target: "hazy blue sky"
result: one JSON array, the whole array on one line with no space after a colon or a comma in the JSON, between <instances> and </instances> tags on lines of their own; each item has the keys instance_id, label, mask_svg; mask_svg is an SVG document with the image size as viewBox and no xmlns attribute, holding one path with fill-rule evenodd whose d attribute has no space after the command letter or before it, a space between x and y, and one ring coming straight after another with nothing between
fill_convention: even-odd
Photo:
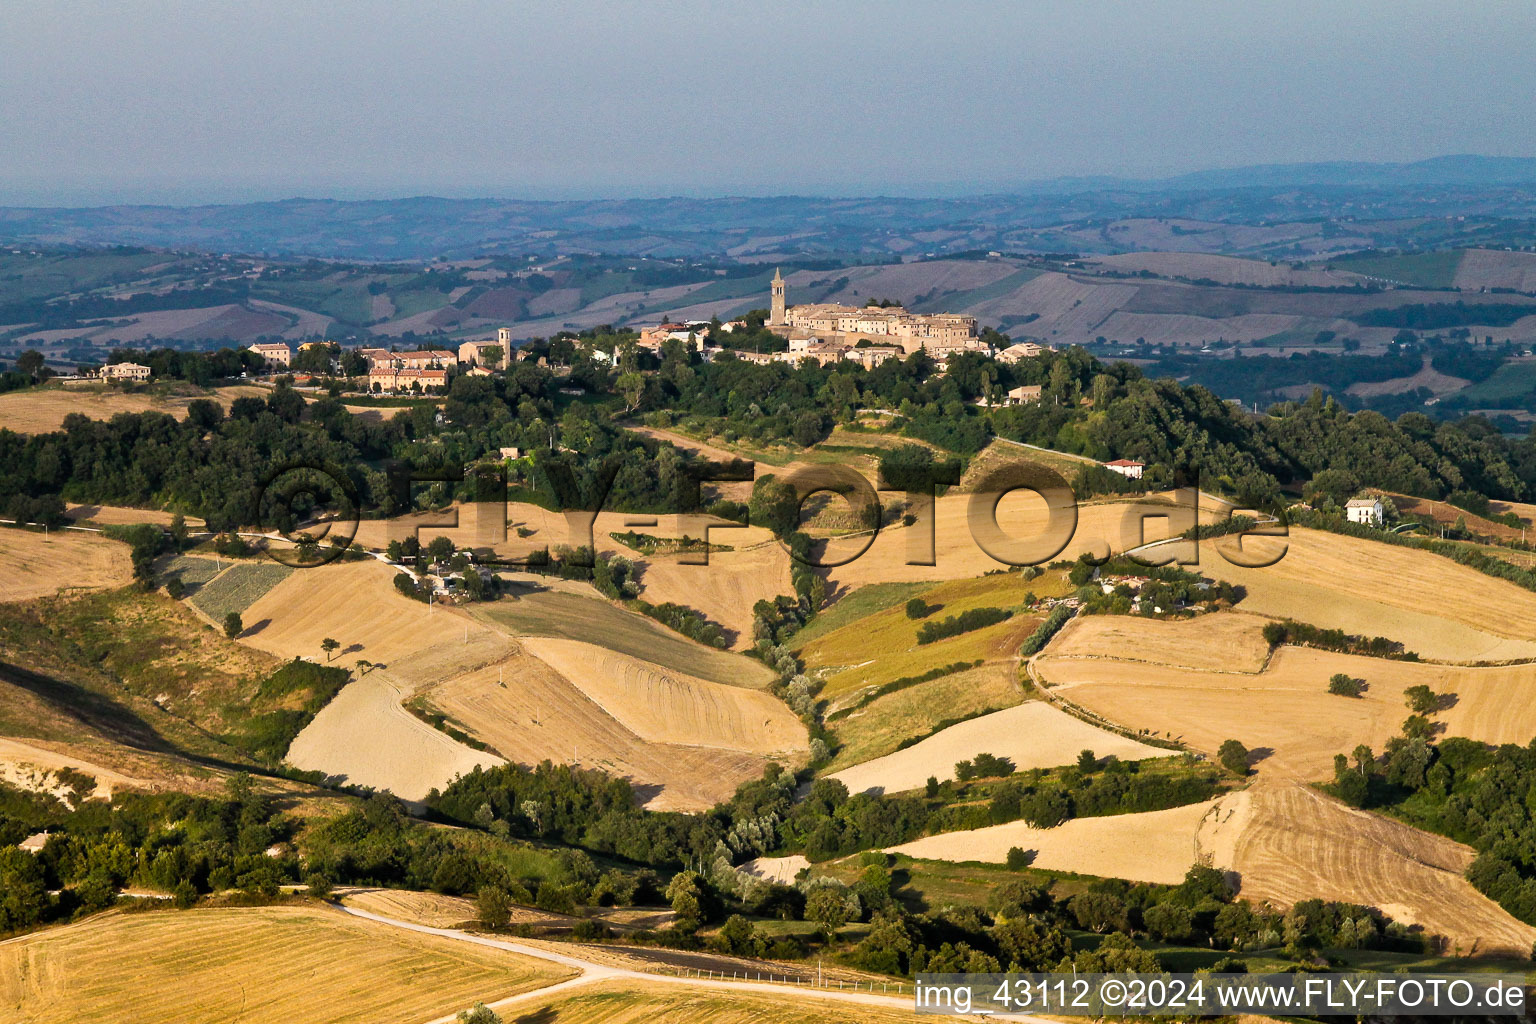
<instances>
[{"instance_id":1,"label":"hazy blue sky","mask_svg":"<svg viewBox=\"0 0 1536 1024\"><path fill-rule=\"evenodd\" d=\"M1536 156L1536 3L1434 0L1224 0L1001 2L641 2L357 2L353 0L9 3L0 4L0 203L197 202L310 195L348 198L418 194L526 196L993 191L1027 179L1080 174L1161 175L1211 167L1318 160L1409 160L1450 153Z\"/></svg>"}]
</instances>

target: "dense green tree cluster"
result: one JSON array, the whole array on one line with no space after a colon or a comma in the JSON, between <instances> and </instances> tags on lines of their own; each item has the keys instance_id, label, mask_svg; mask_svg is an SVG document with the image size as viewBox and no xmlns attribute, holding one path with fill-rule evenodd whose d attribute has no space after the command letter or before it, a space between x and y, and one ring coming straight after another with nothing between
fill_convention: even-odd
<instances>
[{"instance_id":1,"label":"dense green tree cluster","mask_svg":"<svg viewBox=\"0 0 1536 1024\"><path fill-rule=\"evenodd\" d=\"M1496 747L1457 736L1433 742L1428 736L1403 735L1390 740L1380 758L1363 745L1348 755L1336 755L1334 792L1356 806L1388 808L1411 823L1471 845L1479 854L1466 873L1469 881L1519 919L1536 924L1536 816L1528 799L1536 782L1536 740L1525 746L1507 744ZM1425 707L1440 702L1434 694L1409 693L1410 706Z\"/></svg>"}]
</instances>

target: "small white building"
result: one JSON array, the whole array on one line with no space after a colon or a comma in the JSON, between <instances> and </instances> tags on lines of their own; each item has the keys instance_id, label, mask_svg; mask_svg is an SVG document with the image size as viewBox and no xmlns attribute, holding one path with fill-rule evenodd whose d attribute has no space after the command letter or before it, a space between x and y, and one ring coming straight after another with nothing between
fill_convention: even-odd
<instances>
[{"instance_id":1,"label":"small white building","mask_svg":"<svg viewBox=\"0 0 1536 1024\"><path fill-rule=\"evenodd\" d=\"M1102 464L1105 468L1117 473L1129 479L1138 480L1143 478L1144 464L1135 460L1120 459Z\"/></svg>"},{"instance_id":2,"label":"small white building","mask_svg":"<svg viewBox=\"0 0 1536 1024\"><path fill-rule=\"evenodd\" d=\"M1347 501L1345 509L1347 519L1353 523L1371 526L1381 526L1384 522L1384 506L1381 498L1355 498Z\"/></svg>"}]
</instances>

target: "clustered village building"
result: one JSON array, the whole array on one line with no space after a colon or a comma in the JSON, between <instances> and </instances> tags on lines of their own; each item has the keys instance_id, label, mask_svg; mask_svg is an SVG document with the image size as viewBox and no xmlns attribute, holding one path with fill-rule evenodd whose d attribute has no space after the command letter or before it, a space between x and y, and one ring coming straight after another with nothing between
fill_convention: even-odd
<instances>
[{"instance_id":1,"label":"clustered village building","mask_svg":"<svg viewBox=\"0 0 1536 1024\"><path fill-rule=\"evenodd\" d=\"M829 303L788 305L788 285L778 270L770 284L770 310L764 327L785 339L786 351L762 353L734 349L735 357L756 363L857 363L870 370L891 358L902 358L922 350L942 367L952 355L975 351L1010 363L1040 355L1046 347L1027 341L996 352L979 337L977 317L962 313L913 313L900 306L855 307ZM399 353L378 347L358 350L368 363L368 390L373 392L424 391L446 387L450 370L474 374L486 374L522 357L509 328L500 328L496 340L465 341L457 350L429 348ZM716 344L710 321L688 321L642 327L636 347L657 354L668 341L681 341L711 360L726 350ZM262 357L269 369L289 369L293 354L286 344L252 344L248 349ZM1023 387L1008 393L1007 404L1026 404L1039 399L1040 387ZM618 352L592 351L591 357L610 364L617 360ZM745 325L741 320L719 326L728 334Z\"/></svg>"}]
</instances>

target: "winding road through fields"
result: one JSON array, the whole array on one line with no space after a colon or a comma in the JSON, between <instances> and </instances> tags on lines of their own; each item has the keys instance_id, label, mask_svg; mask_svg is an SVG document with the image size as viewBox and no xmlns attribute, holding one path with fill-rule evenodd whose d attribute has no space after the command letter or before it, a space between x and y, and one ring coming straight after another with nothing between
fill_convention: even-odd
<instances>
[{"instance_id":1,"label":"winding road through fields","mask_svg":"<svg viewBox=\"0 0 1536 1024\"><path fill-rule=\"evenodd\" d=\"M383 925L498 949L556 964L579 972L577 977L545 987L486 1004L493 1010L499 1011L535 1000L562 995L568 991L607 981L628 981L669 984L704 990L753 993L801 999L821 1000L835 1003L874 1006L889 1010L913 1011L912 997L887 995L868 991L814 987L803 983L737 980L662 974L613 966L584 957L511 940L494 939L454 929L437 928L394 919L332 902L331 906L348 915ZM990 1019L1026 1022L1030 1024L1050 1024L1043 1018L1026 1015L997 1015ZM456 1011L423 1024L453 1024L457 1016Z\"/></svg>"}]
</instances>

